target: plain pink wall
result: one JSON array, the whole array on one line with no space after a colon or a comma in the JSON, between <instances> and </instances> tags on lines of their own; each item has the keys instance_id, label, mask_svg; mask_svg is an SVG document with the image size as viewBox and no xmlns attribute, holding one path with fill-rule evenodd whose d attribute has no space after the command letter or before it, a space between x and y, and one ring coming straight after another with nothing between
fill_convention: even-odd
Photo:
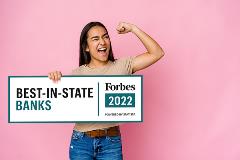
<instances>
[{"instance_id":1,"label":"plain pink wall","mask_svg":"<svg viewBox=\"0 0 240 160\"><path fill-rule=\"evenodd\" d=\"M124 21L136 24L155 39L165 49L165 57L149 68L138 73L144 75L144 123L137 123L125 124L121 127L123 138L123 148L125 160L144 160L148 159L171 160L240 160L240 51L239 47L240 37L240 0L157 0L153 1L145 0L125 0L117 1L107 0L103 1L91 0L85 1L73 0L69 1L63 0L0 0L0 16L1 20L0 29L0 81L0 160L68 160L68 147L73 124L8 124L7 75L47 75L48 71L60 70L65 74L70 74L71 70L78 65L78 49L79 37L81 30L86 23L96 20L105 23L110 33L114 52L116 57L122 57L128 55L135 55L146 51L139 40L132 34L118 35L115 29L119 21Z\"/></svg>"}]
</instances>

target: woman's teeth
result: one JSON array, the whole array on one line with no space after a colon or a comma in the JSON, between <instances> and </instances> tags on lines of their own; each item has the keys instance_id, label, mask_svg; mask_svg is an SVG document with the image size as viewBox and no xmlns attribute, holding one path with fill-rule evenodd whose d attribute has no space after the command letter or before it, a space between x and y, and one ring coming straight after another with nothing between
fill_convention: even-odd
<instances>
[{"instance_id":1,"label":"woman's teeth","mask_svg":"<svg viewBox=\"0 0 240 160\"><path fill-rule=\"evenodd\" d=\"M98 52L104 52L108 49L104 48L100 48L99 50L98 48Z\"/></svg>"}]
</instances>

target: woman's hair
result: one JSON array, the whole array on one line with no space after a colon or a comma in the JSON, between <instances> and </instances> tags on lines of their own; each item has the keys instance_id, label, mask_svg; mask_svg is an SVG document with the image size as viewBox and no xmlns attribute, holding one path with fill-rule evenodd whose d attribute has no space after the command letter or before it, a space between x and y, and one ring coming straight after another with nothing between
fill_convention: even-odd
<instances>
[{"instance_id":1,"label":"woman's hair","mask_svg":"<svg viewBox=\"0 0 240 160\"><path fill-rule=\"evenodd\" d=\"M91 22L87 24L83 29L80 36L80 41L79 58L79 66L86 64L89 64L90 60L91 60L90 53L86 51L87 43L87 38L88 38L87 36L88 32L91 28L95 26L99 26L103 27L106 31L108 33L107 29L106 28L102 23L98 22ZM113 61L114 61L114 58L112 50L111 41L110 42L110 48L109 53L108 60Z\"/></svg>"}]
</instances>

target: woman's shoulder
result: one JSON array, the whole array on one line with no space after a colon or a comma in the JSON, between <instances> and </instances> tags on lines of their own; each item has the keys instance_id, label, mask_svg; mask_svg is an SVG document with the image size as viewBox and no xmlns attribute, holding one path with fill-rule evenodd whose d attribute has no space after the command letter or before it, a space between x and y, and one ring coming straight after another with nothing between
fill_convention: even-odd
<instances>
[{"instance_id":1,"label":"woman's shoulder","mask_svg":"<svg viewBox=\"0 0 240 160\"><path fill-rule=\"evenodd\" d=\"M133 66L133 62L134 56L126 56L128 57L123 57L116 60L115 61L115 67L119 70L123 70L124 72L124 73L128 74L132 74L133 72L133 68L132 70Z\"/></svg>"},{"instance_id":2,"label":"woman's shoulder","mask_svg":"<svg viewBox=\"0 0 240 160\"><path fill-rule=\"evenodd\" d=\"M82 65L78 67L73 69L72 72L73 75L78 75L84 73L84 72L86 69L86 65Z\"/></svg>"}]
</instances>

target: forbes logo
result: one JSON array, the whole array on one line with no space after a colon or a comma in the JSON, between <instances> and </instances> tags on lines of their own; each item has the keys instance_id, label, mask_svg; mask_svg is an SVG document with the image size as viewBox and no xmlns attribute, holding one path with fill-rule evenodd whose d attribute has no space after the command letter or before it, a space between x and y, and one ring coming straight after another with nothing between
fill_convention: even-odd
<instances>
[{"instance_id":1,"label":"forbes logo","mask_svg":"<svg viewBox=\"0 0 240 160\"><path fill-rule=\"evenodd\" d=\"M116 85L117 84L105 83L106 91L110 91L108 90L113 91L115 91L119 90L124 91L134 91L135 89L135 85L125 85L121 83Z\"/></svg>"}]
</instances>

